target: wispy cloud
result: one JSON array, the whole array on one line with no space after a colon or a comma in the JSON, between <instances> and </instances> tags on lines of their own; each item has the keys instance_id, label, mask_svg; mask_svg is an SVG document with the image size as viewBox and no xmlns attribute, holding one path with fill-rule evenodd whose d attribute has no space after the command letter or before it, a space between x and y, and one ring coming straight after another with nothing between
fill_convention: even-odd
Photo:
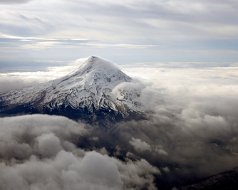
<instances>
[{"instance_id":1,"label":"wispy cloud","mask_svg":"<svg viewBox=\"0 0 238 190\"><path fill-rule=\"evenodd\" d=\"M8 43L13 43L16 45L21 45L21 47L30 49L31 48L41 49L44 48L50 48L56 46L65 46L63 47L69 46L73 47L74 46L90 46L98 48L112 47L133 48L152 48L157 46L159 45L151 44L120 44L106 43L102 43L85 39L63 39L49 38L33 37L13 36L15 35L0 34L0 42L5 42L5 47L6 45L7 47Z\"/></svg>"},{"instance_id":2,"label":"wispy cloud","mask_svg":"<svg viewBox=\"0 0 238 190\"><path fill-rule=\"evenodd\" d=\"M0 0L0 4L7 4L20 3L26 3L32 0Z\"/></svg>"},{"instance_id":3,"label":"wispy cloud","mask_svg":"<svg viewBox=\"0 0 238 190\"><path fill-rule=\"evenodd\" d=\"M7 60L6 48L10 47L15 51L34 56L35 59L39 59L43 56L53 60L57 52L65 57L72 59L97 53L103 57L109 54L109 58L114 56L125 57L130 61L134 60L137 56L138 60L149 61L153 60L158 61L190 61L194 62L208 60L214 62L222 60L237 61L237 56L228 53L230 50L237 51L238 18L237 13L238 3L232 0L224 1L220 0L216 1L208 1L202 0L198 2L186 0L181 0L157 1L153 0L145 1L128 0L117 2L110 0L104 0L100 1L92 0L72 0L68 1L64 0L56 0L52 1L42 0L35 0L22 4L9 4L0 5L3 8L0 14L0 30L5 35L1 35L1 50L0 57L5 57ZM214 56L214 51L223 51L222 55ZM41 53L46 49L51 49L51 53L47 52ZM10 55L8 59L13 59ZM143 49L150 49L146 50L142 52Z\"/></svg>"}]
</instances>

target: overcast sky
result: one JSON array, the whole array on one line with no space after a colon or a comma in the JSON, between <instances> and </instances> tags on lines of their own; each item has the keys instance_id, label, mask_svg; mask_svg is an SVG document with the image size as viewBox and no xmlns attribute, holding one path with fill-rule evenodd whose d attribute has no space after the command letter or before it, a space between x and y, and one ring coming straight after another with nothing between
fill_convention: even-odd
<instances>
[{"instance_id":1,"label":"overcast sky","mask_svg":"<svg viewBox=\"0 0 238 190\"><path fill-rule=\"evenodd\" d=\"M34 68L36 70L44 69L48 66L61 65L65 65L76 59L93 55L97 55L113 61L119 64L152 62L156 63L158 62L169 65L177 61L177 65L187 63L201 63L207 66L227 66L237 64L238 56L237 52L238 48L238 13L237 15L238 4L238 0L193 0L124 0L120 1L108 0L12 0L0 0L0 71L13 70L25 70Z\"/></svg>"}]
</instances>

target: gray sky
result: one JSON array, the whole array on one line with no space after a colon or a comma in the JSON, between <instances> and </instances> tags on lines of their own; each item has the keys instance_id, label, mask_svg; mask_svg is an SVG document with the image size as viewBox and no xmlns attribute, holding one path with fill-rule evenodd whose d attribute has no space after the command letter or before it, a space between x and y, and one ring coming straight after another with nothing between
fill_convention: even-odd
<instances>
[{"instance_id":1,"label":"gray sky","mask_svg":"<svg viewBox=\"0 0 238 190\"><path fill-rule=\"evenodd\" d=\"M238 57L237 51L238 49L238 16L237 11L238 5L238 1L234 0L193 0L124 0L120 1L108 0L12 0L0 0L0 71L19 69L24 70L35 68L35 70L42 69L48 66L60 65L64 65L73 60L92 55L97 55L113 61L119 64L151 62L155 63L159 62L170 66L172 61L182 66L190 63L195 66L199 63L208 66L229 66L237 63Z\"/></svg>"}]
</instances>

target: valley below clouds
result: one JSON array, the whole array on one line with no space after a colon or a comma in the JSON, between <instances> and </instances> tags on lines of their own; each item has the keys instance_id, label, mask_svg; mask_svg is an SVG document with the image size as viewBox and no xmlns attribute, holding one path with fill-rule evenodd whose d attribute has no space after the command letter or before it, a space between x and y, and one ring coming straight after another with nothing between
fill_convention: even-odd
<instances>
[{"instance_id":1,"label":"valley below clouds","mask_svg":"<svg viewBox=\"0 0 238 190\"><path fill-rule=\"evenodd\" d=\"M149 116L144 120L131 120L117 123L107 130L103 130L95 125L91 125L78 121L73 121L64 117L43 115L29 115L0 118L0 189L9 190L17 186L19 190L53 189L62 189L75 190L80 183L80 189L155 189L160 188L170 189L183 186L200 179L226 171L232 170L238 166L238 109L238 96L237 67L184 68L170 68L154 66L139 66L133 65L123 67L123 71L143 84L134 88L140 88L141 94L140 98ZM56 67L40 72L2 73L0 80L0 91L3 92L44 82L58 77L75 68L75 64L65 67Z\"/></svg>"}]
</instances>

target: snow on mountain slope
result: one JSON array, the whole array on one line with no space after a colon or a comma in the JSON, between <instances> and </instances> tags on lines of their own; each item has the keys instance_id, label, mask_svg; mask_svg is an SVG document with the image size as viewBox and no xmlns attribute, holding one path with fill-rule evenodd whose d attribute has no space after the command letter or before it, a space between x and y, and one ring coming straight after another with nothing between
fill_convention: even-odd
<instances>
[{"instance_id":1,"label":"snow on mountain slope","mask_svg":"<svg viewBox=\"0 0 238 190\"><path fill-rule=\"evenodd\" d=\"M83 64L81 64L77 70L63 77L37 86L9 92L4 94L0 94L0 114L39 113L57 114L80 119L82 116L87 119L87 114L91 120L95 118L95 114L102 118L107 115L110 117L118 116L121 118L125 118L131 115L131 113L140 113L142 107L139 100L140 94L140 88L132 88L133 80L119 69L117 66L107 61L91 55Z\"/></svg>"}]
</instances>

